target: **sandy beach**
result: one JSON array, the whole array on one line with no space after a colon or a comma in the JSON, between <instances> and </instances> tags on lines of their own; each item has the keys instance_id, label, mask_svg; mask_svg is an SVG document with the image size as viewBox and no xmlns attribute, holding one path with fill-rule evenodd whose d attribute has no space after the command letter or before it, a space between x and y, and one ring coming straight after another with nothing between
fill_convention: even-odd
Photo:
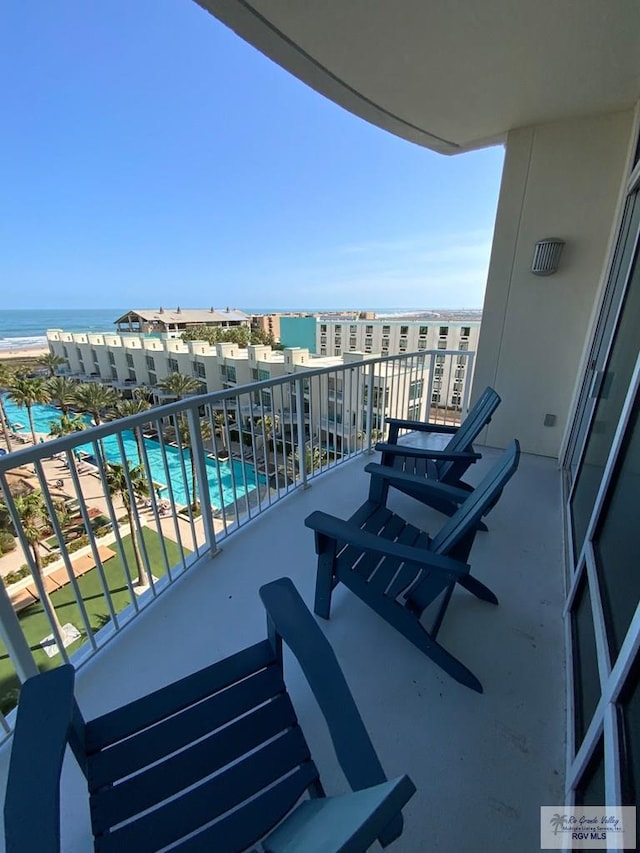
<instances>
[{"instance_id":1,"label":"sandy beach","mask_svg":"<svg viewBox=\"0 0 640 853\"><path fill-rule=\"evenodd\" d=\"M20 348L9 348L5 350L0 350L0 360L23 358L37 358L49 352L48 346L38 346L40 347Z\"/></svg>"}]
</instances>

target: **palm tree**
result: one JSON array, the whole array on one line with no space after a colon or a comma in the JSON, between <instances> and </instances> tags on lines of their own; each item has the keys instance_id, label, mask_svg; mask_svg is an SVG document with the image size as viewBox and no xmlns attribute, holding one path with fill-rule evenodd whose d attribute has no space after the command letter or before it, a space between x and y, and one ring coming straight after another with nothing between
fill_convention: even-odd
<instances>
[{"instance_id":1,"label":"palm tree","mask_svg":"<svg viewBox=\"0 0 640 853\"><path fill-rule=\"evenodd\" d=\"M43 568L39 545L47 533L50 520L41 490L26 495L14 497L14 504L20 520L21 527L28 544L31 549L37 572L42 582L42 591L47 597L51 614L52 620L61 637L62 635L62 627L44 585Z\"/></svg>"},{"instance_id":2,"label":"palm tree","mask_svg":"<svg viewBox=\"0 0 640 853\"><path fill-rule=\"evenodd\" d=\"M317 445L312 448L307 444L305 447L305 455L306 471L308 475L314 471L319 469L326 464L329 455L325 449L320 449ZM300 455L297 449L288 458L289 460L290 472L292 476L296 465L299 473L300 461Z\"/></svg>"},{"instance_id":3,"label":"palm tree","mask_svg":"<svg viewBox=\"0 0 640 853\"><path fill-rule=\"evenodd\" d=\"M112 387L99 383L88 383L77 386L76 390L75 399L78 406L83 411L91 415L96 426L101 424L104 417L114 409L118 401L117 395Z\"/></svg>"},{"instance_id":4,"label":"palm tree","mask_svg":"<svg viewBox=\"0 0 640 853\"><path fill-rule=\"evenodd\" d=\"M143 412L151 408L150 404L146 399L140 398L122 399L117 402L114 411L115 417L120 418L135 415ZM143 457L142 447L143 443L143 439L140 427L135 427L133 431L137 446L139 458L139 462L142 463Z\"/></svg>"},{"instance_id":5,"label":"palm tree","mask_svg":"<svg viewBox=\"0 0 640 853\"><path fill-rule=\"evenodd\" d=\"M64 415L68 415L71 407L76 403L76 398L78 385L65 376L53 376L47 383L51 402L61 409Z\"/></svg>"},{"instance_id":6,"label":"palm tree","mask_svg":"<svg viewBox=\"0 0 640 853\"><path fill-rule=\"evenodd\" d=\"M34 446L37 442L33 420L32 407L37 404L43 404L49 402L50 398L46 380L39 378L26 378L17 374L12 379L8 387L8 396L17 406L26 407Z\"/></svg>"},{"instance_id":7,"label":"palm tree","mask_svg":"<svg viewBox=\"0 0 640 853\"><path fill-rule=\"evenodd\" d=\"M65 364L67 360L50 352L43 355L37 360L39 364L47 368L49 372L49 377L51 378L55 376L56 368Z\"/></svg>"},{"instance_id":8,"label":"palm tree","mask_svg":"<svg viewBox=\"0 0 640 853\"><path fill-rule=\"evenodd\" d=\"M87 383L76 386L76 404L82 411L91 415L96 426L100 425L105 417L109 416L113 411L118 401L116 393L111 387L100 383ZM106 456L101 439L97 443L102 460L106 463Z\"/></svg>"},{"instance_id":9,"label":"palm tree","mask_svg":"<svg viewBox=\"0 0 640 853\"><path fill-rule=\"evenodd\" d=\"M58 421L51 421L49 435L53 437L60 437L64 436L87 429L87 424L80 415L70 415L64 412ZM70 453L74 466L76 465L76 458L75 453Z\"/></svg>"},{"instance_id":10,"label":"palm tree","mask_svg":"<svg viewBox=\"0 0 640 853\"><path fill-rule=\"evenodd\" d=\"M4 406L4 399L1 395L8 390L11 384L13 377L13 373L4 365L0 364L0 423L7 447L9 453L13 449L11 441L10 432L8 428L6 412Z\"/></svg>"},{"instance_id":11,"label":"palm tree","mask_svg":"<svg viewBox=\"0 0 640 853\"><path fill-rule=\"evenodd\" d=\"M58 421L54 421L50 422L50 435L54 437L60 437L64 436L87 429L87 424L81 416L77 414L71 415L67 414L63 414Z\"/></svg>"},{"instance_id":12,"label":"palm tree","mask_svg":"<svg viewBox=\"0 0 640 853\"><path fill-rule=\"evenodd\" d=\"M165 392L174 396L181 401L186 395L191 394L199 390L200 386L199 381L194 378L177 372L169 374L166 378L159 382L157 387Z\"/></svg>"},{"instance_id":13,"label":"palm tree","mask_svg":"<svg viewBox=\"0 0 640 853\"><path fill-rule=\"evenodd\" d=\"M265 432L268 435L273 433L273 418L269 415L264 415L264 417L259 417L255 425L260 428L264 427Z\"/></svg>"},{"instance_id":14,"label":"palm tree","mask_svg":"<svg viewBox=\"0 0 640 853\"><path fill-rule=\"evenodd\" d=\"M274 420L270 415L266 415L258 419L256 423L256 428L263 431L265 440L264 445L264 453L265 469L268 471L270 459L270 445L273 441L277 425ZM274 444L274 465L276 462L276 454L275 441Z\"/></svg>"},{"instance_id":15,"label":"palm tree","mask_svg":"<svg viewBox=\"0 0 640 853\"><path fill-rule=\"evenodd\" d=\"M223 449L228 455L226 440L226 432L228 427L227 420L223 412L215 412L213 420L215 426L214 428L215 434L219 436L221 440Z\"/></svg>"},{"instance_id":16,"label":"palm tree","mask_svg":"<svg viewBox=\"0 0 640 853\"><path fill-rule=\"evenodd\" d=\"M111 496L118 496L122 499L130 527L132 547L137 571L137 578L134 585L140 587L148 586L145 576L143 562L138 538L140 534L133 511L131 496L127 482L127 473L132 492L135 499L149 496L149 485L141 465L133 466L128 462L126 472L123 465L115 463L107 463L106 470L106 476L108 491Z\"/></svg>"},{"instance_id":17,"label":"palm tree","mask_svg":"<svg viewBox=\"0 0 640 853\"><path fill-rule=\"evenodd\" d=\"M141 400L147 402L151 405L150 399L152 395L152 389L146 385L142 384L132 390L132 398L135 400Z\"/></svg>"}]
</instances>

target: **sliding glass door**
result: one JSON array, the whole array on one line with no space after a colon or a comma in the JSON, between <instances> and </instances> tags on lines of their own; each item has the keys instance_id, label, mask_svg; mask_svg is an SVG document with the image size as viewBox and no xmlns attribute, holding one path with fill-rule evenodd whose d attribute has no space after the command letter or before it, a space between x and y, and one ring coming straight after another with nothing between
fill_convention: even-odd
<instances>
[{"instance_id":1,"label":"sliding glass door","mask_svg":"<svg viewBox=\"0 0 640 853\"><path fill-rule=\"evenodd\" d=\"M635 167L610 276L592 346L592 354L579 399L578 413L569 442L565 470L570 485L567 510L572 570L566 608L569 659L569 750L567 791L576 804L612 804L635 805L640 797L640 558L640 205L638 190L640 170Z\"/></svg>"}]
</instances>

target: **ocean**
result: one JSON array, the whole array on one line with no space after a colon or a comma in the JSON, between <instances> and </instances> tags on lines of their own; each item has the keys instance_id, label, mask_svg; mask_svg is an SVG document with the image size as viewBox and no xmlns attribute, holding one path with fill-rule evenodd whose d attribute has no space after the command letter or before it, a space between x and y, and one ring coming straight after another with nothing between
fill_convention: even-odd
<instances>
[{"instance_id":1,"label":"ocean","mask_svg":"<svg viewBox=\"0 0 640 853\"><path fill-rule=\"evenodd\" d=\"M89 309L0 309L0 351L11 349L25 349L46 345L46 330L50 328L60 328L66 331L114 331L114 320L128 309Z\"/></svg>"},{"instance_id":2,"label":"ocean","mask_svg":"<svg viewBox=\"0 0 640 853\"><path fill-rule=\"evenodd\" d=\"M115 308L81 308L77 309L0 309L0 351L11 349L28 349L46 345L46 329L57 328L71 332L78 331L111 332L115 331L114 320L128 310ZM242 308L247 314L294 311L323 312L340 309L296 308ZM377 309L378 316L408 315L421 309Z\"/></svg>"}]
</instances>

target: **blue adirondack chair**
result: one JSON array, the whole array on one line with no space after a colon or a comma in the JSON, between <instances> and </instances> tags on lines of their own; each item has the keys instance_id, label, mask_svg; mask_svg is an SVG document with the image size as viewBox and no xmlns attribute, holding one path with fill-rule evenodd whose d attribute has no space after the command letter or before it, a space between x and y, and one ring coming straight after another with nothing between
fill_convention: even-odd
<instances>
[{"instance_id":1,"label":"blue adirondack chair","mask_svg":"<svg viewBox=\"0 0 640 853\"><path fill-rule=\"evenodd\" d=\"M428 483L424 486L435 495L456 496L461 502L456 512L433 538L407 522L375 499L376 487L372 480L371 495L347 522L317 510L304 521L314 531L318 559L314 610L321 618L329 619L332 591L340 581L456 680L481 693L482 685L473 673L437 642L437 635L456 583L482 600L495 604L499 603L494 593L470 574L468 559L481 518L489 506L493 506L518 466L520 449L515 440L472 493L467 493L442 483ZM426 609L433 604L435 611L430 627L426 627L421 620ZM394 468L382 469L389 484L395 486Z\"/></svg>"},{"instance_id":2,"label":"blue adirondack chair","mask_svg":"<svg viewBox=\"0 0 640 853\"><path fill-rule=\"evenodd\" d=\"M489 421L502 399L493 388L487 387L459 427L390 418L386 422L389 427L388 442L375 444L376 450L381 451L381 465L393 467L397 472L413 475L418 479L398 481L396 488L448 515L452 515L458 508L459 500L450 496L435 494L429 489L424 487L424 481L428 480L448 484L466 492L473 488L461 479L471 464L482 457L473 450L473 443ZM439 451L397 443L401 429L427 433L450 434L451 438L444 450Z\"/></svg>"},{"instance_id":3,"label":"blue adirondack chair","mask_svg":"<svg viewBox=\"0 0 640 853\"><path fill-rule=\"evenodd\" d=\"M71 747L88 781L95 851L156 851L170 844L172 850L229 853L244 850L262 839L264 850L275 852L365 851L377 839L386 846L403 832L401 809L416 790L407 776L387 781L333 651L289 579L282 579L266 585L259 591L267 612L267 639L201 671L92 721L84 721L74 698L74 669L66 665L27 680L21 693L13 744L5 805L6 853L49 853L60 849L60 774L67 743ZM283 640L297 657L329 726L337 756L353 793L327 799L283 680Z\"/></svg>"}]
</instances>

